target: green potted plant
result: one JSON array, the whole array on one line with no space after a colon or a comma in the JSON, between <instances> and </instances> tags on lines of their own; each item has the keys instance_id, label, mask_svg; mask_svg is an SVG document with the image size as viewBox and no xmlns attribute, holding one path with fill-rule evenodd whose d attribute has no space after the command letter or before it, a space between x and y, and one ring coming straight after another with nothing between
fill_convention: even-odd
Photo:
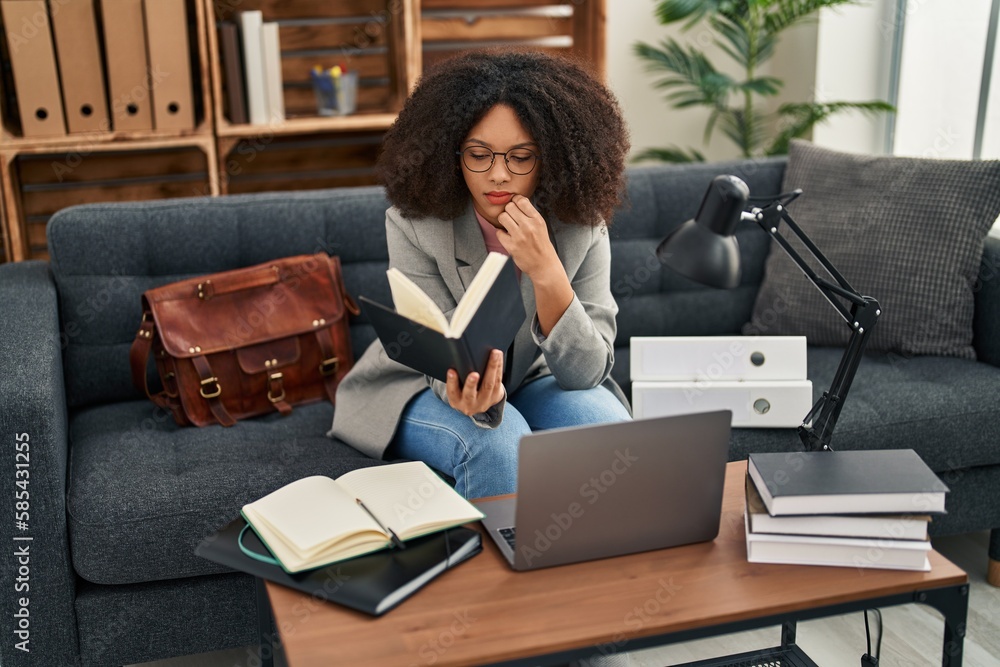
<instances>
[{"instance_id":1,"label":"green potted plant","mask_svg":"<svg viewBox=\"0 0 1000 667\"><path fill-rule=\"evenodd\" d=\"M815 125L833 114L849 110L876 113L893 111L894 107L883 101L853 102L784 102L773 114L759 111L759 102L780 92L783 82L778 78L761 74L763 64L772 57L780 34L790 27L812 16L821 8L860 3L855 0L659 0L655 10L659 24L666 25L686 21L683 30L704 23L711 32L713 43L740 66L743 79L739 80L720 71L701 50L668 37L655 46L640 42L634 45L635 54L646 63L648 70L661 75L654 85L668 92L665 96L673 108L708 107L711 111L703 135L706 144L716 127L737 146L741 156L746 158L785 154L791 139L805 136ZM636 160L651 159L674 162L705 161L699 150L674 147L651 148L636 156Z\"/></svg>"}]
</instances>

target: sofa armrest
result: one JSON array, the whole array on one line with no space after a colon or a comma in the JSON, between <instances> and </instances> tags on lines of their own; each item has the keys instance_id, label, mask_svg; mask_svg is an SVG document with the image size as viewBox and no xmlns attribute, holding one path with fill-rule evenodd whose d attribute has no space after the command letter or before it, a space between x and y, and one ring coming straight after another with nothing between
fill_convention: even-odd
<instances>
[{"instance_id":1,"label":"sofa armrest","mask_svg":"<svg viewBox=\"0 0 1000 667\"><path fill-rule=\"evenodd\" d=\"M974 327L973 345L979 360L987 362L995 366L1000 366L1000 238L989 236L986 240L978 281L975 286Z\"/></svg>"},{"instance_id":2,"label":"sofa armrest","mask_svg":"<svg viewBox=\"0 0 1000 667\"><path fill-rule=\"evenodd\" d=\"M6 665L74 665L79 663L74 599L75 583L68 543L66 511L68 452L68 432L56 289L47 265L41 262L24 262L0 265L0 373L0 497L0 543L5 545L0 558L4 595L0 596L0 615L12 622L15 633L0 641L0 662Z\"/></svg>"}]
</instances>

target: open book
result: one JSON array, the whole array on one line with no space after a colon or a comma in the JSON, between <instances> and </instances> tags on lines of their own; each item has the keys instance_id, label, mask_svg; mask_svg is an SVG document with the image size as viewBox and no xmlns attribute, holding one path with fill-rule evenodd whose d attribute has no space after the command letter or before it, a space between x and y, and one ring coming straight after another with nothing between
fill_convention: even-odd
<instances>
[{"instance_id":1,"label":"open book","mask_svg":"<svg viewBox=\"0 0 1000 667\"><path fill-rule=\"evenodd\" d=\"M344 474L335 480L324 476L311 476L293 482L242 508L242 515L286 571L294 573L390 547L397 540L403 541L483 518L482 513L441 480L426 464L417 461L360 469Z\"/></svg>"},{"instance_id":2,"label":"open book","mask_svg":"<svg viewBox=\"0 0 1000 667\"><path fill-rule=\"evenodd\" d=\"M490 253L449 318L432 299L398 269L389 269L387 273L395 311L362 296L360 300L389 358L444 382L448 368L454 368L463 380L470 372L484 372L492 349L507 350L525 319L524 306L513 262L502 253Z\"/></svg>"},{"instance_id":3,"label":"open book","mask_svg":"<svg viewBox=\"0 0 1000 667\"><path fill-rule=\"evenodd\" d=\"M387 275L395 307L397 313L426 326L450 338L460 338L508 260L508 256L495 252L491 252L454 310L450 321L434 302L419 287L396 268L388 269Z\"/></svg>"}]
</instances>

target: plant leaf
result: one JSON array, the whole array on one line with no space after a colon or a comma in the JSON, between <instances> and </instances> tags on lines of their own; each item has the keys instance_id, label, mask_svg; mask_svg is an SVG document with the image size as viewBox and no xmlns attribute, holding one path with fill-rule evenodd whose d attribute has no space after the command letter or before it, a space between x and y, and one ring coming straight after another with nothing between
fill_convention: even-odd
<instances>
[{"instance_id":1,"label":"plant leaf","mask_svg":"<svg viewBox=\"0 0 1000 667\"><path fill-rule=\"evenodd\" d=\"M655 14L659 22L665 25L689 19L685 29L698 21L704 16L717 10L720 5L725 4L726 0L660 0L655 9Z\"/></svg>"},{"instance_id":2,"label":"plant leaf","mask_svg":"<svg viewBox=\"0 0 1000 667\"><path fill-rule=\"evenodd\" d=\"M740 65L746 68L752 63L755 56L751 51L751 38L748 30L749 26L745 20L719 15L710 18L710 25L723 39L716 39L717 44Z\"/></svg>"},{"instance_id":3,"label":"plant leaf","mask_svg":"<svg viewBox=\"0 0 1000 667\"><path fill-rule=\"evenodd\" d=\"M741 90L753 92L765 96L772 96L778 94L783 84L781 80L774 77L766 76L744 82L738 86Z\"/></svg>"},{"instance_id":4,"label":"plant leaf","mask_svg":"<svg viewBox=\"0 0 1000 667\"><path fill-rule=\"evenodd\" d=\"M657 47L638 42L634 47L635 54L647 61L647 70L653 72L666 71L665 75L654 83L657 88L678 88L667 98L686 105L701 104L716 105L722 103L731 92L737 89L737 84L725 74L718 72L702 52L692 47L686 50L677 40L667 39Z\"/></svg>"},{"instance_id":5,"label":"plant leaf","mask_svg":"<svg viewBox=\"0 0 1000 667\"><path fill-rule=\"evenodd\" d=\"M774 139L771 145L766 151L765 155L777 155L786 154L791 139L803 137L817 124L823 121L833 114L851 110L861 111L870 114L876 114L896 111L893 106L883 101L855 102L844 102L813 103L790 103L782 105L778 110L778 115L784 119L784 126Z\"/></svg>"},{"instance_id":6,"label":"plant leaf","mask_svg":"<svg viewBox=\"0 0 1000 667\"><path fill-rule=\"evenodd\" d=\"M830 8L845 5L852 5L863 4L857 0L773 0L768 3L771 7L765 18L765 27L769 33L776 34L805 19L815 19L814 13L823 8Z\"/></svg>"}]
</instances>

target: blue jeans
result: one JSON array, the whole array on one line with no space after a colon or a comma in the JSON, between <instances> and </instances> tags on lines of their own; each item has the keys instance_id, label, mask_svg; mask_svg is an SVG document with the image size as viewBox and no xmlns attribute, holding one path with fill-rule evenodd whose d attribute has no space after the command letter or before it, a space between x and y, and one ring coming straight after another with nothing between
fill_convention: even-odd
<instances>
[{"instance_id":1,"label":"blue jeans","mask_svg":"<svg viewBox=\"0 0 1000 667\"><path fill-rule=\"evenodd\" d=\"M522 436L533 431L553 428L630 420L629 412L613 393L601 386L592 389L568 391L560 388L553 376L545 376L522 386L508 397L501 424L494 429L480 428L467 416L452 408L428 389L417 395L406 407L391 445L392 453L403 458L420 461L456 479L456 490L465 498L476 498L516 492L518 444Z\"/></svg>"}]
</instances>

